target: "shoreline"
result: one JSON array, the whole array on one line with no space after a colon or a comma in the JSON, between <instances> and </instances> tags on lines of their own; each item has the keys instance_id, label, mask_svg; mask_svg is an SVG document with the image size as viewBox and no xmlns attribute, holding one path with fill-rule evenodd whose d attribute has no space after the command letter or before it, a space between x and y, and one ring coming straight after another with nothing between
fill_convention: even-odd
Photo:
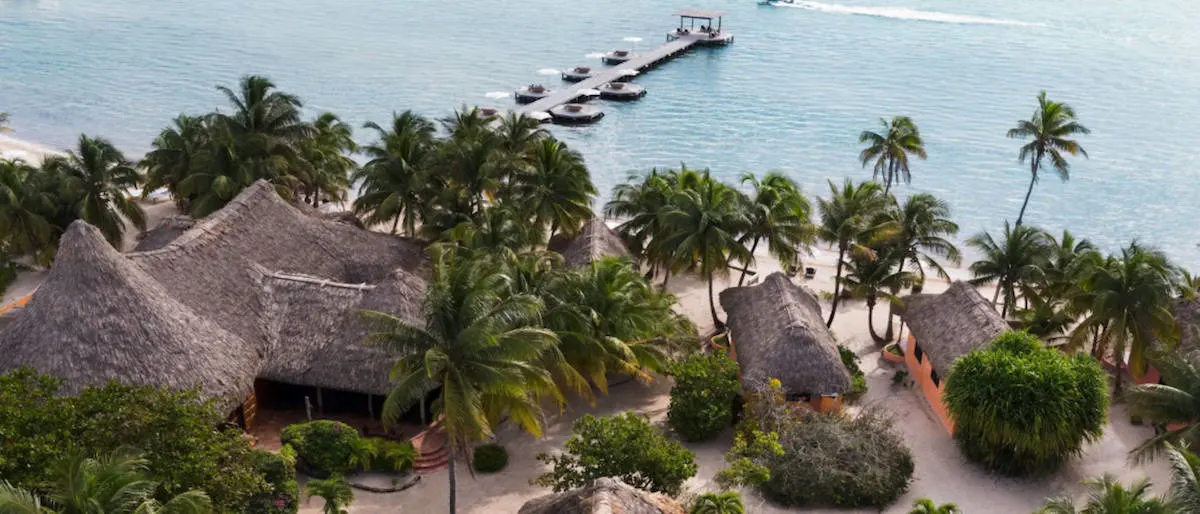
<instances>
[{"instance_id":1,"label":"shoreline","mask_svg":"<svg viewBox=\"0 0 1200 514\"><path fill-rule=\"evenodd\" d=\"M49 146L38 143L17 138L9 134L0 133L0 158L11 159L20 159L33 164L39 163L48 156L63 155L63 152L56 150Z\"/></svg>"}]
</instances>

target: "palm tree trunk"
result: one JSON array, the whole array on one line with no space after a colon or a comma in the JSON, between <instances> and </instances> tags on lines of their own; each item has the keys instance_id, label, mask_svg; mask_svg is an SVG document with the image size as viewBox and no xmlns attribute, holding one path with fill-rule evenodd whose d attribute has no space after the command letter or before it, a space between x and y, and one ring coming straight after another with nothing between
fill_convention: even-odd
<instances>
[{"instance_id":1,"label":"palm tree trunk","mask_svg":"<svg viewBox=\"0 0 1200 514\"><path fill-rule=\"evenodd\" d=\"M885 177L885 196L889 193L891 184L893 179L894 169L894 160L890 158L888 160L887 173Z\"/></svg>"},{"instance_id":2,"label":"palm tree trunk","mask_svg":"<svg viewBox=\"0 0 1200 514\"><path fill-rule=\"evenodd\" d=\"M1019 227L1022 223L1024 212L1025 212L1034 186L1036 182L1038 169L1037 164L1040 159L1040 154L1038 158L1033 160L1031 164L1031 178L1024 201L1015 225Z\"/></svg>"},{"instance_id":3,"label":"palm tree trunk","mask_svg":"<svg viewBox=\"0 0 1200 514\"><path fill-rule=\"evenodd\" d=\"M887 324L884 336L883 335L884 341L892 341L894 336L893 329L893 315L890 300L889 302L889 307L887 319ZM907 257L906 254L900 261L897 269L899 272L903 272ZM897 291L893 291L893 296L899 292Z\"/></svg>"},{"instance_id":4,"label":"palm tree trunk","mask_svg":"<svg viewBox=\"0 0 1200 514\"><path fill-rule=\"evenodd\" d=\"M718 318L717 312L715 308L715 300L713 292L713 274L711 270L708 271L708 291L711 315L716 329L721 330L724 325Z\"/></svg>"},{"instance_id":5,"label":"palm tree trunk","mask_svg":"<svg viewBox=\"0 0 1200 514\"><path fill-rule=\"evenodd\" d=\"M877 302L873 296L869 296L867 300L868 312L868 326L870 335L875 342L879 343L886 341L877 335L873 323L873 312Z\"/></svg>"},{"instance_id":6,"label":"palm tree trunk","mask_svg":"<svg viewBox=\"0 0 1200 514\"><path fill-rule=\"evenodd\" d=\"M744 266L742 270L738 283L738 287L742 286L748 270L748 266ZM749 253L753 256L754 252L755 252L760 239L756 237L753 242Z\"/></svg>"},{"instance_id":7,"label":"palm tree trunk","mask_svg":"<svg viewBox=\"0 0 1200 514\"><path fill-rule=\"evenodd\" d=\"M549 242L553 238L555 233L557 229L557 225L558 225L557 221L553 221L555 222L552 222L550 228L547 241Z\"/></svg>"},{"instance_id":8,"label":"palm tree trunk","mask_svg":"<svg viewBox=\"0 0 1200 514\"><path fill-rule=\"evenodd\" d=\"M669 280L671 276L671 270L670 266L664 266L665 270L665 275L664 280L661 286L662 291L666 291L667 289Z\"/></svg>"},{"instance_id":9,"label":"palm tree trunk","mask_svg":"<svg viewBox=\"0 0 1200 514\"><path fill-rule=\"evenodd\" d=\"M1114 355L1114 358L1116 370L1116 377L1115 377L1113 397L1120 397L1122 392L1123 378L1123 368L1124 354L1120 355Z\"/></svg>"},{"instance_id":10,"label":"palm tree trunk","mask_svg":"<svg viewBox=\"0 0 1200 514\"><path fill-rule=\"evenodd\" d=\"M835 286L831 309L829 317L827 321L827 328L831 326L835 316L839 302L841 290L840 283L841 274L843 270L843 262L846 249L844 245L839 247L839 253L835 276Z\"/></svg>"},{"instance_id":11,"label":"palm tree trunk","mask_svg":"<svg viewBox=\"0 0 1200 514\"><path fill-rule=\"evenodd\" d=\"M998 280L997 286L992 300L993 308L997 305L1002 286L1002 280Z\"/></svg>"},{"instance_id":12,"label":"palm tree trunk","mask_svg":"<svg viewBox=\"0 0 1200 514\"><path fill-rule=\"evenodd\" d=\"M1005 297L1005 301L1003 306L1001 310L1001 317L1007 321L1007 313L1009 306L1010 300L1010 295L1006 294Z\"/></svg>"},{"instance_id":13,"label":"palm tree trunk","mask_svg":"<svg viewBox=\"0 0 1200 514\"><path fill-rule=\"evenodd\" d=\"M454 445L449 442L448 465L449 495L449 514L456 514L456 491L455 458Z\"/></svg>"},{"instance_id":14,"label":"palm tree trunk","mask_svg":"<svg viewBox=\"0 0 1200 514\"><path fill-rule=\"evenodd\" d=\"M400 217L396 216L393 221L393 225L392 225L390 233L394 236L396 234L396 230L399 223Z\"/></svg>"}]
</instances>

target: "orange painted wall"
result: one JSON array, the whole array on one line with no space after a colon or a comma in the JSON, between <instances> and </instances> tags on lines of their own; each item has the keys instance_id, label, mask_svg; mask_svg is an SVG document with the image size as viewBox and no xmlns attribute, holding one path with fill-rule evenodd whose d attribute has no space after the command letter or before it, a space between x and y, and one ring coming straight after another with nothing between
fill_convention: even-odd
<instances>
[{"instance_id":1,"label":"orange painted wall","mask_svg":"<svg viewBox=\"0 0 1200 514\"><path fill-rule=\"evenodd\" d=\"M942 385L934 385L931 375L932 365L928 355L923 355L922 361L918 363L914 349L917 344L914 336L910 333L908 337L907 348L905 348L905 361L910 375L949 434L953 435L953 423L942 400L942 393L945 382L945 377L940 377Z\"/></svg>"},{"instance_id":2,"label":"orange painted wall","mask_svg":"<svg viewBox=\"0 0 1200 514\"><path fill-rule=\"evenodd\" d=\"M34 293L30 293L25 296L18 299L0 308L0 316L7 312L18 307L22 307L26 306L32 297Z\"/></svg>"}]
</instances>

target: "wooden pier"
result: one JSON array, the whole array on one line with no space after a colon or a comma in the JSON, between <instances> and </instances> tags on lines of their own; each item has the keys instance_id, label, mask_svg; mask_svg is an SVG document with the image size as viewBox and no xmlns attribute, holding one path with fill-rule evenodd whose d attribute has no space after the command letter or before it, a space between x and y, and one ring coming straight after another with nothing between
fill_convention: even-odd
<instances>
[{"instance_id":1,"label":"wooden pier","mask_svg":"<svg viewBox=\"0 0 1200 514\"><path fill-rule=\"evenodd\" d=\"M516 111L523 114L544 113L557 106L582 100L585 96L584 91L597 89L605 84L612 82L626 81L698 46L726 45L733 41L733 35L719 30L699 31L695 30L695 20L705 20L720 19L721 13L685 10L680 13L681 23L680 28L667 36L668 40L664 45L645 52L633 52L630 59L622 63L606 68L593 68L591 77L572 84L565 84L563 89L550 88L553 93L539 100L518 107ZM684 26L685 19L693 22L691 28Z\"/></svg>"}]
</instances>

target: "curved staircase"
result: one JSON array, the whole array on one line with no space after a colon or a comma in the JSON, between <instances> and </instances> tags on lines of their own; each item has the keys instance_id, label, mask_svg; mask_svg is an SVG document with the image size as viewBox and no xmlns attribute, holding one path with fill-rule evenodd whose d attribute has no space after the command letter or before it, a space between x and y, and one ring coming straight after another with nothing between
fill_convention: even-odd
<instances>
[{"instance_id":1,"label":"curved staircase","mask_svg":"<svg viewBox=\"0 0 1200 514\"><path fill-rule=\"evenodd\" d=\"M416 474L427 474L436 472L447 468L449 464L449 449L446 436L440 425L436 423L414 437L410 440L418 454L415 460L413 469Z\"/></svg>"}]
</instances>

